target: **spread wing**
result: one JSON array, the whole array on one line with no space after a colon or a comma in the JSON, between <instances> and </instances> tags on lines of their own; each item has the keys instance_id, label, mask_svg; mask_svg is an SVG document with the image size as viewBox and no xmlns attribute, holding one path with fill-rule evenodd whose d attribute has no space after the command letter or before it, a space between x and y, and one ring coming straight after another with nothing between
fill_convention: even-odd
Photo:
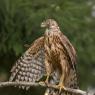
<instances>
[{"instance_id":1,"label":"spread wing","mask_svg":"<svg viewBox=\"0 0 95 95\"><path fill-rule=\"evenodd\" d=\"M44 37L41 37L39 38L33 42L33 43L29 49L18 59L16 63L11 70L11 74L12 73L10 77L9 81L15 81L19 82L17 81L33 82L38 81L45 73L45 66L43 65L44 63L44 58L45 60L44 55L44 46L43 48L44 44L43 46L44 42Z\"/></svg>"}]
</instances>

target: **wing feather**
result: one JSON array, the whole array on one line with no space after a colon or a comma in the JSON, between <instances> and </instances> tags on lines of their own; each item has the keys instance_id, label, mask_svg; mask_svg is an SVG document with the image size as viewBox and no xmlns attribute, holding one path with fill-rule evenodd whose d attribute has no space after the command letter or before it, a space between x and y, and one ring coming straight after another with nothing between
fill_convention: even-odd
<instances>
[{"instance_id":1,"label":"wing feather","mask_svg":"<svg viewBox=\"0 0 95 95\"><path fill-rule=\"evenodd\" d=\"M76 56L76 51L72 44L70 42L68 38L64 35L62 34L64 33L60 33L60 37L61 43L63 46L64 48L65 46L65 49L68 55L68 57L70 60L71 61L70 64L73 68L74 69L76 69L76 58L77 54Z\"/></svg>"},{"instance_id":2,"label":"wing feather","mask_svg":"<svg viewBox=\"0 0 95 95\"><path fill-rule=\"evenodd\" d=\"M11 74L12 73L10 77L9 81L18 81L33 82L38 81L45 73L45 66L43 65L44 63L44 58L45 60L44 55L44 46L43 48L44 44L44 37L41 37L39 38L33 42L33 43L29 49L18 59L16 63L11 70Z\"/></svg>"}]
</instances>

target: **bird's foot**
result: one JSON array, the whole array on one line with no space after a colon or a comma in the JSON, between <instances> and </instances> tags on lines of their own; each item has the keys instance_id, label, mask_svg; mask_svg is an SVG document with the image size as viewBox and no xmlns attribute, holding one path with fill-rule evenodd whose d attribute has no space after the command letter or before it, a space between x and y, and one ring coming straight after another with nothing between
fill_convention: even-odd
<instances>
[{"instance_id":1,"label":"bird's foot","mask_svg":"<svg viewBox=\"0 0 95 95\"><path fill-rule=\"evenodd\" d=\"M46 83L44 81L40 81L39 84L40 85L44 85Z\"/></svg>"},{"instance_id":2,"label":"bird's foot","mask_svg":"<svg viewBox=\"0 0 95 95\"><path fill-rule=\"evenodd\" d=\"M44 84L48 85L49 83L49 75L44 76L47 78L44 80L39 81L39 84Z\"/></svg>"},{"instance_id":3,"label":"bird's foot","mask_svg":"<svg viewBox=\"0 0 95 95\"><path fill-rule=\"evenodd\" d=\"M61 93L62 89L65 89L64 85L61 83L60 83L55 87L59 88L59 95Z\"/></svg>"}]
</instances>

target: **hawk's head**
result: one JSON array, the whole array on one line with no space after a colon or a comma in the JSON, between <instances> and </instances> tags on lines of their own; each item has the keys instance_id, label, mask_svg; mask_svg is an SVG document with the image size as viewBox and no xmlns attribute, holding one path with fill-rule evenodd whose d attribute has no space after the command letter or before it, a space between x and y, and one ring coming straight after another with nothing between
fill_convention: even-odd
<instances>
[{"instance_id":1,"label":"hawk's head","mask_svg":"<svg viewBox=\"0 0 95 95\"><path fill-rule=\"evenodd\" d=\"M48 19L46 20L41 23L41 27L50 28L57 28L58 26L57 22L53 19Z\"/></svg>"}]
</instances>

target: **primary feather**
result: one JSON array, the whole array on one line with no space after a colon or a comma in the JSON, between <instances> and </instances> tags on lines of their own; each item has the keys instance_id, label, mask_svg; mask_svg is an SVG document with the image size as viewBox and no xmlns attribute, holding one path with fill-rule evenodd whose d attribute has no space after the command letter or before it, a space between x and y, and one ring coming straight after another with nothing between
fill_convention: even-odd
<instances>
[{"instance_id":1,"label":"primary feather","mask_svg":"<svg viewBox=\"0 0 95 95\"><path fill-rule=\"evenodd\" d=\"M44 54L44 50L43 46L44 40L43 40L44 38L42 37L40 38L39 38L35 41L34 42L28 50L18 59L16 63L11 70L11 74L12 73L10 77L9 81L13 81L20 82L20 81L25 82L35 82L39 80L45 73L44 58L45 57Z\"/></svg>"}]
</instances>

